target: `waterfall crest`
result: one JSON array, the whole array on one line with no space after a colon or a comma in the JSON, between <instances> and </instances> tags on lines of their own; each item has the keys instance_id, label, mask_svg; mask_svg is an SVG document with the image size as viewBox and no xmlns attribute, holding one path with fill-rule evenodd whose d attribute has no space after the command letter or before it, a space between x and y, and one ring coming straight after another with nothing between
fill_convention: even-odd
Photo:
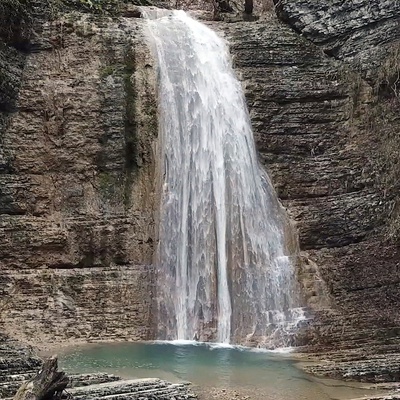
<instances>
[{"instance_id":1,"label":"waterfall crest","mask_svg":"<svg viewBox=\"0 0 400 400\"><path fill-rule=\"evenodd\" d=\"M252 343L272 347L284 345L283 338L288 330L304 317L299 302L294 265L295 254L290 254L289 242L294 242L285 213L280 205L271 182L258 164L249 115L240 83L235 76L226 44L214 31L180 11L159 11L147 16L149 30L158 64L159 97L161 202L159 220L159 244L155 262L157 266L158 339L198 340L248 344Z\"/></svg>"}]
</instances>

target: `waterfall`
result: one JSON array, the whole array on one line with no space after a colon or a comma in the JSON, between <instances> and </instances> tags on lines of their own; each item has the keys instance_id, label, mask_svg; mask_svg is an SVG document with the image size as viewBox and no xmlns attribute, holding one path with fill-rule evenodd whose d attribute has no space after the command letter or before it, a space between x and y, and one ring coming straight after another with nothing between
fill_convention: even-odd
<instances>
[{"instance_id":1,"label":"waterfall","mask_svg":"<svg viewBox=\"0 0 400 400\"><path fill-rule=\"evenodd\" d=\"M199 340L227 343L252 343L272 347L282 345L285 335L303 316L299 303L295 272L295 251L289 244L295 242L287 219L270 181L258 164L249 115L240 83L234 75L227 45L214 31L180 11L147 12L149 31L157 63L160 135L159 141L160 183L159 239L156 259L157 271L158 339Z\"/></svg>"}]
</instances>

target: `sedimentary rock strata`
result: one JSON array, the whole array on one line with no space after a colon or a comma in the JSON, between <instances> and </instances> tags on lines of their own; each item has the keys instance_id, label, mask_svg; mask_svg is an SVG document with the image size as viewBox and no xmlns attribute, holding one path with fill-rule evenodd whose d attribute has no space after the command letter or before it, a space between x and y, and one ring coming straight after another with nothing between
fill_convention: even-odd
<instances>
[{"instance_id":1,"label":"sedimentary rock strata","mask_svg":"<svg viewBox=\"0 0 400 400\"><path fill-rule=\"evenodd\" d=\"M11 44L4 44L0 60L5 66L0 82L2 97L0 139L0 285L1 300L5 303L2 328L26 341L66 339L89 337L145 339L151 336L152 269L151 264L154 239L154 158L153 143L157 135L156 107L152 63L141 27L143 21L135 19L117 20L100 16L96 21L88 14L73 13L56 20L46 20L45 12L38 21L30 40L41 44L22 52Z\"/></svg>"},{"instance_id":2,"label":"sedimentary rock strata","mask_svg":"<svg viewBox=\"0 0 400 400\"><path fill-rule=\"evenodd\" d=\"M10 339L2 334L0 334L0 399L12 398L23 382L32 378L37 372L41 365L41 360L36 356L32 350Z\"/></svg>"},{"instance_id":3,"label":"sedimentary rock strata","mask_svg":"<svg viewBox=\"0 0 400 400\"><path fill-rule=\"evenodd\" d=\"M372 78L380 66L384 61L394 42L400 40L400 2L396 0L360 0L352 2L345 2L338 0L331 1L291 0L275 0L277 13L280 18L303 36L322 47L328 55L344 61L363 72L366 77Z\"/></svg>"}]
</instances>

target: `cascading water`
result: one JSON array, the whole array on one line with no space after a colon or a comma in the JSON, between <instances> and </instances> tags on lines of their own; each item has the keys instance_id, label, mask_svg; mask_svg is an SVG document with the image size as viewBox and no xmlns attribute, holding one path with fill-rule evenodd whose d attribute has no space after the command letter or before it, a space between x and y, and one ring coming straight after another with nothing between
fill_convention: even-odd
<instances>
[{"instance_id":1,"label":"cascading water","mask_svg":"<svg viewBox=\"0 0 400 400\"><path fill-rule=\"evenodd\" d=\"M289 254L289 243L292 239L287 219L268 178L258 164L249 116L241 87L233 72L227 46L217 34L182 11L147 12L148 24L158 62L160 129L160 157L161 203L159 221L159 244L157 253L158 281L157 290L159 339L211 340L223 343L256 343L268 346L280 346L285 332L303 316L298 299L293 261Z\"/></svg>"}]
</instances>

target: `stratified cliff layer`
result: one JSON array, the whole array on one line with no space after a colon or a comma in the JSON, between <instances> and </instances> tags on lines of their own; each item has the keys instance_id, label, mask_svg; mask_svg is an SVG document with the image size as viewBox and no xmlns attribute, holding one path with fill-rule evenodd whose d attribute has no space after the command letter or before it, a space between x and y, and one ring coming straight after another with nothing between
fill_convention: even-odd
<instances>
[{"instance_id":1,"label":"stratified cliff layer","mask_svg":"<svg viewBox=\"0 0 400 400\"><path fill-rule=\"evenodd\" d=\"M296 0L274 0L279 18L303 36L321 47L326 54L337 59L342 60L359 70L368 78L373 79L376 71L384 62L394 42L400 39L400 2L396 0L356 0L351 2L338 0L326 1Z\"/></svg>"},{"instance_id":2,"label":"stratified cliff layer","mask_svg":"<svg viewBox=\"0 0 400 400\"><path fill-rule=\"evenodd\" d=\"M400 3L395 1L320 2L283 0L276 2L277 12L285 26L272 19L263 26L250 25L231 28L230 35L236 66L244 82L261 158L271 173L281 199L297 223L304 257L305 265L300 275L315 316L310 328L303 338L307 351L326 352L337 364L309 370L323 374L365 380L397 380L398 357L387 355L398 351L400 332L399 295L400 291L399 216L400 200L399 196L400 98ZM327 297L321 297L312 278L315 271L314 280L323 279ZM374 359L372 363L364 363L365 354Z\"/></svg>"},{"instance_id":3,"label":"stratified cliff layer","mask_svg":"<svg viewBox=\"0 0 400 400\"><path fill-rule=\"evenodd\" d=\"M151 336L152 269L151 265L154 237L154 171L153 142L157 135L157 126L154 75L141 27L142 20L118 20L99 16L96 20L89 14L71 13L55 20L45 14L37 18L24 47L3 38L1 60L2 66L1 85L0 174L0 290L4 310L2 319L3 329L26 341L41 342L75 339L145 339Z\"/></svg>"}]
</instances>

